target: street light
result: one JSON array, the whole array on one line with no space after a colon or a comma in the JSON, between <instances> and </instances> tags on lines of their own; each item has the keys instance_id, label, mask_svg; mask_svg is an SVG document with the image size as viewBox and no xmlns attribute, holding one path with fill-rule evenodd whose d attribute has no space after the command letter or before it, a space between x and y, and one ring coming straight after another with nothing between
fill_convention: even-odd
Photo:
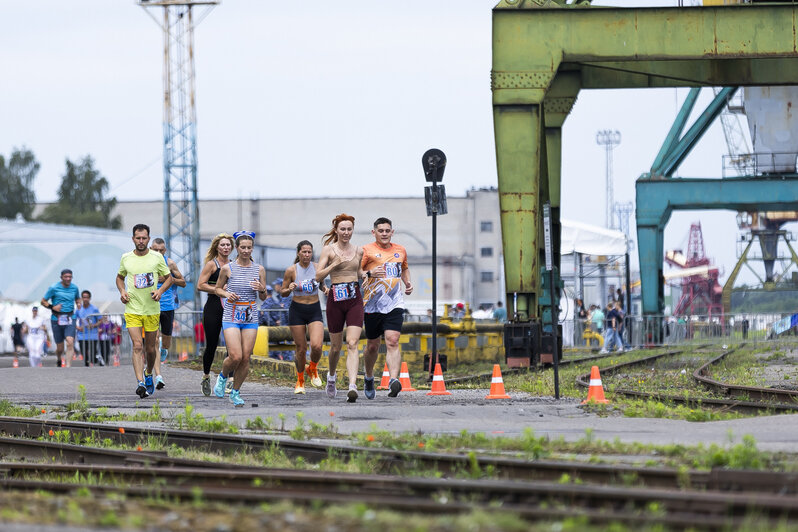
<instances>
[{"instance_id":1,"label":"street light","mask_svg":"<svg viewBox=\"0 0 798 532\"><path fill-rule=\"evenodd\" d=\"M446 156L440 149L429 149L422 155L422 164L426 181L433 184L425 187L425 199L427 215L432 217L432 350L429 367L429 379L432 379L435 364L439 363L437 347L437 283L436 279L437 267L437 214L447 214L445 187L437 183L442 180L446 164Z\"/></svg>"}]
</instances>

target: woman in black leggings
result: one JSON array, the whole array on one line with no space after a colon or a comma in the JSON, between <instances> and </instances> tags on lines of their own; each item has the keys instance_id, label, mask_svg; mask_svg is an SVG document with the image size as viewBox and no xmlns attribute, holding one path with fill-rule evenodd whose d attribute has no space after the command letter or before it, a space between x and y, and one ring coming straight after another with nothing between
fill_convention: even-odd
<instances>
[{"instance_id":1,"label":"woman in black leggings","mask_svg":"<svg viewBox=\"0 0 798 532\"><path fill-rule=\"evenodd\" d=\"M234 243L233 237L225 233L220 233L212 241L205 258L205 263L198 280L198 290L209 293L203 311L203 323L206 339L206 344L203 356L203 367L204 373L201 383L202 392L206 397L211 395L210 371L218 344L222 325L223 304L220 298L215 294L215 287L221 268L229 262L229 256L233 249Z\"/></svg>"}]
</instances>

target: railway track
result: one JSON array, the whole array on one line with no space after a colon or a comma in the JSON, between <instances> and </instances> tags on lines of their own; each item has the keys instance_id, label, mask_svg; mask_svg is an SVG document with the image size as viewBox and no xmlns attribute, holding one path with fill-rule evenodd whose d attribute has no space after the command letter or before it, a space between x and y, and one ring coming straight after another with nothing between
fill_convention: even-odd
<instances>
[{"instance_id":1,"label":"railway track","mask_svg":"<svg viewBox=\"0 0 798 532\"><path fill-rule=\"evenodd\" d=\"M624 388L614 388L613 393L633 398L657 400L695 407L709 407L743 413L758 413L767 412L790 413L798 412L798 392L765 388L729 385L707 377L709 367L736 351L737 347L723 351L721 355L704 364L693 373L693 377L713 392L732 397L741 397L746 399L723 399L645 392ZM664 357L681 354L684 350L676 350L633 361L600 368L601 375L611 375L635 366L650 363ZM586 373L576 378L577 386L589 387L590 374ZM755 398L760 400L749 400Z\"/></svg>"},{"instance_id":2,"label":"railway track","mask_svg":"<svg viewBox=\"0 0 798 532\"><path fill-rule=\"evenodd\" d=\"M493 376L492 372L481 374L446 378L446 386L464 384L490 384ZM502 370L502 376L505 377L509 375L519 375L539 372L554 368L549 364L545 365L533 366L522 368L511 368ZM564 359L559 361L560 367L598 360L614 355L611 353L602 354L574 359Z\"/></svg>"},{"instance_id":3,"label":"railway track","mask_svg":"<svg viewBox=\"0 0 798 532\"><path fill-rule=\"evenodd\" d=\"M220 434L192 432L190 440L183 431L126 428L123 435L116 426L73 422L68 422L69 429L44 421L40 427L45 431L49 425L84 436L103 431L109 436L117 435L115 442L135 447L151 438L157 438L159 442L170 441L165 434L180 433L175 441L189 442L188 448L215 451L256 452L272 446L281 450L290 458L302 457L313 463L332 457L347 458L366 456L380 474L435 471L449 478L457 476L489 476L503 480L556 481L568 478L575 482L599 484L633 484L649 487L669 488L690 487L695 489L737 491L753 491L779 493L798 493L798 475L772 472L714 469L710 471L688 471L667 467L640 467L621 464L605 464L543 460L531 460L491 456L390 450L386 449L246 436L230 435L222 447L216 447ZM0 437L0 457L40 461L65 461L79 465L102 466L138 466L158 471L173 468L233 469L263 472L265 468L171 457L164 452L118 450L44 440L15 437ZM0 431L24 436L31 421L14 418L0 418ZM232 444L237 437L239 442L237 447Z\"/></svg>"},{"instance_id":4,"label":"railway track","mask_svg":"<svg viewBox=\"0 0 798 532\"><path fill-rule=\"evenodd\" d=\"M152 497L196 502L198 498L224 503L245 504L289 500L295 503L364 503L374 507L422 513L462 513L474 510L511 512L530 520L563 518L581 515L595 523L622 522L630 524L657 523L680 527L727 528L754 514L771 522L798 521L798 495L746 493L593 485L562 484L558 482L473 480L422 478L283 470L182 468L143 468L139 466L120 466L112 467L54 464L22 464L0 463L0 485L4 490L41 491L64 495L87 489L98 498L114 492L130 497ZM650 512L653 503L657 505L657 512ZM53 480L59 478L70 478L67 482Z\"/></svg>"}]
</instances>

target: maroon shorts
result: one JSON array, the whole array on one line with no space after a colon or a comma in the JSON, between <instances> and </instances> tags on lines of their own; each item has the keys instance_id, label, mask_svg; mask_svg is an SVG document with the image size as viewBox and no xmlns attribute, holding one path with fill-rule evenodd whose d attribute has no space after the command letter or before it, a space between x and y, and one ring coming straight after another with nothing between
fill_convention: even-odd
<instances>
[{"instance_id":1,"label":"maroon shorts","mask_svg":"<svg viewBox=\"0 0 798 532\"><path fill-rule=\"evenodd\" d=\"M364 318L364 306L359 284L357 281L350 283L342 283L334 284L330 289L327 296L326 312L327 320L327 326L330 333L339 333L343 331L344 325L362 327ZM349 296L348 300L343 298Z\"/></svg>"}]
</instances>

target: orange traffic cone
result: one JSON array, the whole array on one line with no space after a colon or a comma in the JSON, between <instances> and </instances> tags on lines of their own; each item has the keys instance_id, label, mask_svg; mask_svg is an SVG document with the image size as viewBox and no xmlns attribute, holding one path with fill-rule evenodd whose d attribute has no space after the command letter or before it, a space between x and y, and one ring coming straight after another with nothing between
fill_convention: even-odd
<instances>
[{"instance_id":1,"label":"orange traffic cone","mask_svg":"<svg viewBox=\"0 0 798 532\"><path fill-rule=\"evenodd\" d=\"M118 354L114 354L113 357L113 366L116 367L120 366L120 357Z\"/></svg>"},{"instance_id":2,"label":"orange traffic cone","mask_svg":"<svg viewBox=\"0 0 798 532\"><path fill-rule=\"evenodd\" d=\"M426 394L435 396L442 395L451 395L451 392L446 391L440 363L436 363L434 370L432 385L431 391Z\"/></svg>"},{"instance_id":3,"label":"orange traffic cone","mask_svg":"<svg viewBox=\"0 0 798 532\"><path fill-rule=\"evenodd\" d=\"M386 363L383 371L381 380L378 389L383 390L389 389L390 374L388 368L387 363Z\"/></svg>"},{"instance_id":4,"label":"orange traffic cone","mask_svg":"<svg viewBox=\"0 0 798 532\"><path fill-rule=\"evenodd\" d=\"M511 397L506 394L499 364L495 364L493 370L490 392L485 398L488 399L508 399Z\"/></svg>"},{"instance_id":5,"label":"orange traffic cone","mask_svg":"<svg viewBox=\"0 0 798 532\"><path fill-rule=\"evenodd\" d=\"M600 376L598 366L592 366L591 371L591 375L587 399L580 404L584 404L590 402L602 403L605 404L610 402L605 399L602 382Z\"/></svg>"},{"instance_id":6,"label":"orange traffic cone","mask_svg":"<svg viewBox=\"0 0 798 532\"><path fill-rule=\"evenodd\" d=\"M12 367L15 368L19 368L19 364L18 357L15 356L13 360Z\"/></svg>"},{"instance_id":7,"label":"orange traffic cone","mask_svg":"<svg viewBox=\"0 0 798 532\"><path fill-rule=\"evenodd\" d=\"M187 361L188 359L188 355L186 351L183 351L180 356L180 361Z\"/></svg>"},{"instance_id":8,"label":"orange traffic cone","mask_svg":"<svg viewBox=\"0 0 798 532\"><path fill-rule=\"evenodd\" d=\"M408 367L406 362L402 362L400 374L400 383L402 387L402 391L407 391L405 392L414 391L418 391L411 385Z\"/></svg>"}]
</instances>

